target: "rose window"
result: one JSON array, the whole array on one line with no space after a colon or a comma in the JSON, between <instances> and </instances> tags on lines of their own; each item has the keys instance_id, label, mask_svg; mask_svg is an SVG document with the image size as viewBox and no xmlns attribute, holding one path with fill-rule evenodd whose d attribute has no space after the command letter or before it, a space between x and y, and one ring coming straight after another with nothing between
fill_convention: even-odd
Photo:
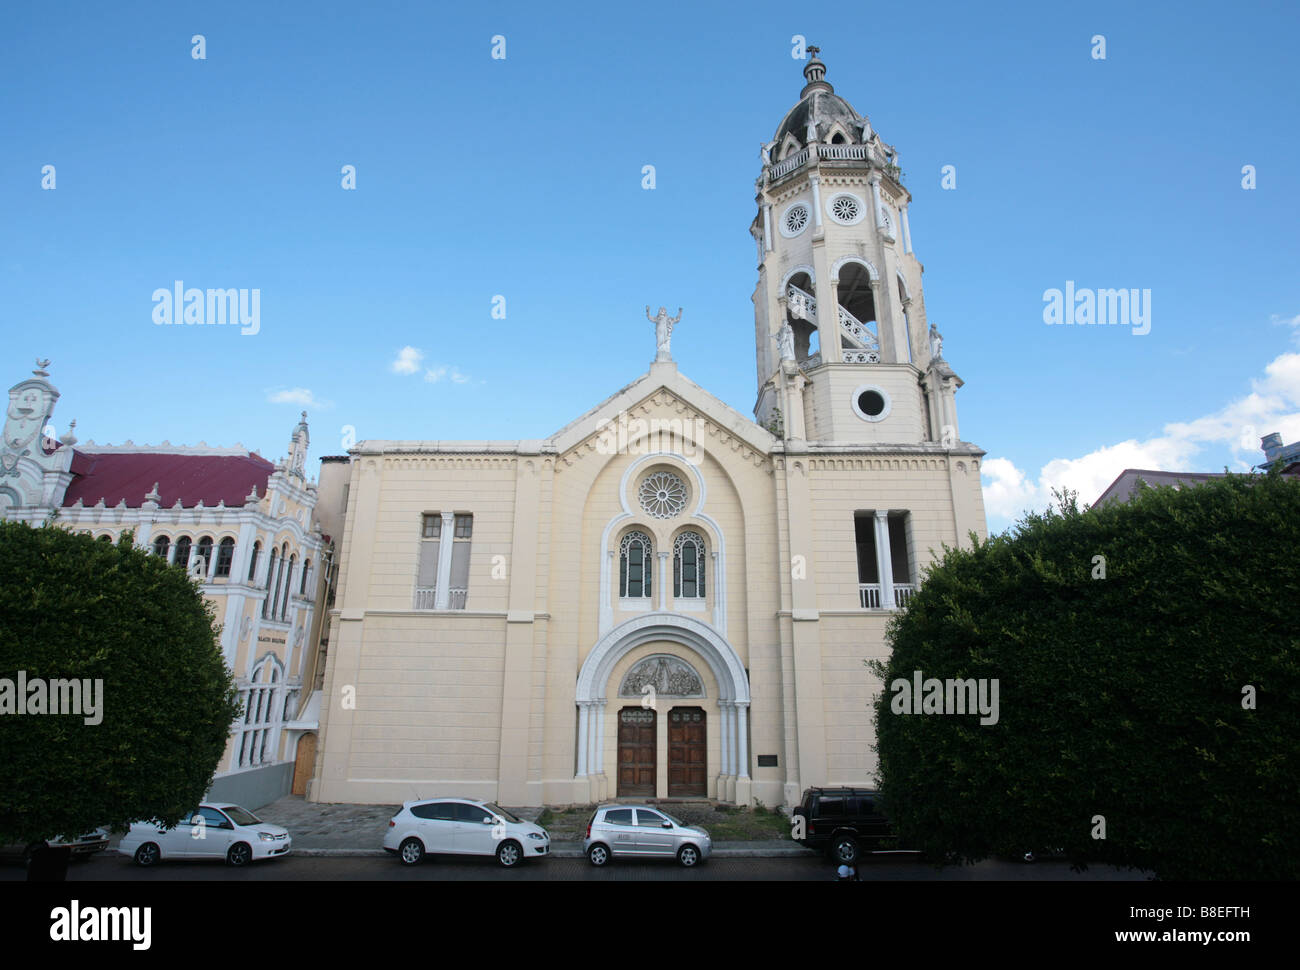
<instances>
[{"instance_id":1,"label":"rose window","mask_svg":"<svg viewBox=\"0 0 1300 970\"><path fill-rule=\"evenodd\" d=\"M668 519L681 513L685 507L687 496L687 490L684 482L677 476L669 472L658 472L646 478L641 485L639 495L641 507L654 518Z\"/></svg>"},{"instance_id":2,"label":"rose window","mask_svg":"<svg viewBox=\"0 0 1300 970\"><path fill-rule=\"evenodd\" d=\"M849 224L858 220L861 212L858 202L850 196L839 196L831 202L831 214L838 222Z\"/></svg>"},{"instance_id":3,"label":"rose window","mask_svg":"<svg viewBox=\"0 0 1300 970\"><path fill-rule=\"evenodd\" d=\"M787 236L795 236L802 232L808 223L810 215L808 208L801 203L792 207L785 213L783 230Z\"/></svg>"}]
</instances>

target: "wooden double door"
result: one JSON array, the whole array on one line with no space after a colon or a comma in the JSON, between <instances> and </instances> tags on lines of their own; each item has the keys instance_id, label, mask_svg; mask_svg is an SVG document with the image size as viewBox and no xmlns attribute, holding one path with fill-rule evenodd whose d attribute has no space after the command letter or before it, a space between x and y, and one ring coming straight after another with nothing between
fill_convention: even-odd
<instances>
[{"instance_id":1,"label":"wooden double door","mask_svg":"<svg viewBox=\"0 0 1300 970\"><path fill-rule=\"evenodd\" d=\"M651 708L627 707L619 711L618 746L618 773L617 796L622 797L655 797L657 776L657 712ZM668 797L705 797L707 793L707 725L705 712L699 707L679 708L668 711Z\"/></svg>"}]
</instances>

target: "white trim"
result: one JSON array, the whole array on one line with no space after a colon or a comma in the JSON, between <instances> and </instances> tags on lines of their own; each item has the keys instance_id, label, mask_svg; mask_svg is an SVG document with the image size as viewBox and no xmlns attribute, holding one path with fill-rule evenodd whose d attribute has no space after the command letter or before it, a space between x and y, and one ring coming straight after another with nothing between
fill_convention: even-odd
<instances>
[{"instance_id":1,"label":"white trim","mask_svg":"<svg viewBox=\"0 0 1300 970\"><path fill-rule=\"evenodd\" d=\"M886 390L878 386L870 384L864 384L855 389L852 393L851 400L852 409L859 418L871 423L877 423L886 419L892 411L892 399ZM881 395L884 403L884 409L878 416L869 416L859 408L858 402L859 396L868 391L873 391Z\"/></svg>"},{"instance_id":2,"label":"white trim","mask_svg":"<svg viewBox=\"0 0 1300 970\"><path fill-rule=\"evenodd\" d=\"M830 196L826 201L825 209L828 216L838 225L849 226L857 225L863 221L868 210L866 202L855 194L847 191L843 191ZM858 212L856 218L849 220L842 220L834 214L833 208L835 201L842 198L848 198L857 204Z\"/></svg>"},{"instance_id":3,"label":"white trim","mask_svg":"<svg viewBox=\"0 0 1300 970\"><path fill-rule=\"evenodd\" d=\"M778 221L778 230L782 236L788 239L796 238L804 233L814 223L815 209L806 201L800 200L792 203L783 210ZM804 209L807 217L801 228L793 232L789 231L787 227L787 220L792 210L800 207Z\"/></svg>"},{"instance_id":4,"label":"white trim","mask_svg":"<svg viewBox=\"0 0 1300 970\"><path fill-rule=\"evenodd\" d=\"M842 267L850 263L855 263L864 267L868 272L871 281L879 281L880 277L876 268L871 261L863 257L855 255L846 255L837 260L831 267L831 280L838 285L840 271Z\"/></svg>"},{"instance_id":5,"label":"white trim","mask_svg":"<svg viewBox=\"0 0 1300 970\"><path fill-rule=\"evenodd\" d=\"M783 277L778 292L778 296L783 296L787 293L790 282L794 275L801 273L806 273L809 277L810 282L815 288L816 282L816 274L813 266L806 264L801 264L790 269Z\"/></svg>"}]
</instances>

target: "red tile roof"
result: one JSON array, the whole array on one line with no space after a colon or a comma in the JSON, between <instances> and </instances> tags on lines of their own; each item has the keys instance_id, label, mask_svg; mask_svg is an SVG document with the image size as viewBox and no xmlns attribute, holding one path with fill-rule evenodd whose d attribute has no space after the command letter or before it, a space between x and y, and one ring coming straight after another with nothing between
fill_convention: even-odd
<instances>
[{"instance_id":1,"label":"red tile roof","mask_svg":"<svg viewBox=\"0 0 1300 970\"><path fill-rule=\"evenodd\" d=\"M273 464L257 455L215 455L132 453L88 453L75 450L70 469L75 476L64 497L63 506L73 506L79 498L85 506L92 506L102 500L110 508L125 500L126 507L140 507L157 481L161 507L171 508L179 499L183 507L194 507L200 500L209 508L224 500L226 506L242 506L251 489L256 485L259 497L266 494L268 478L274 470Z\"/></svg>"}]
</instances>

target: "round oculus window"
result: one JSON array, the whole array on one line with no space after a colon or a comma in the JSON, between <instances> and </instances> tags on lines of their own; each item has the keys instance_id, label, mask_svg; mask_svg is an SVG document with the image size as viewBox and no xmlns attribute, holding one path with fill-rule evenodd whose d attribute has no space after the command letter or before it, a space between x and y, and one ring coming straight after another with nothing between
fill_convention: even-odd
<instances>
[{"instance_id":1,"label":"round oculus window","mask_svg":"<svg viewBox=\"0 0 1300 970\"><path fill-rule=\"evenodd\" d=\"M787 237L793 237L802 233L810 221L810 211L806 203L797 203L786 210L780 225L782 234Z\"/></svg>"},{"instance_id":2,"label":"round oculus window","mask_svg":"<svg viewBox=\"0 0 1300 970\"><path fill-rule=\"evenodd\" d=\"M888 394L883 389L872 386L863 386L853 392L852 404L855 412L863 419L872 422L883 420L889 413L891 409L891 402Z\"/></svg>"},{"instance_id":3,"label":"round oculus window","mask_svg":"<svg viewBox=\"0 0 1300 970\"><path fill-rule=\"evenodd\" d=\"M831 197L827 203L827 209L832 219L841 224L848 225L856 224L863 219L865 212L865 206L862 201L853 195L845 193Z\"/></svg>"}]
</instances>

